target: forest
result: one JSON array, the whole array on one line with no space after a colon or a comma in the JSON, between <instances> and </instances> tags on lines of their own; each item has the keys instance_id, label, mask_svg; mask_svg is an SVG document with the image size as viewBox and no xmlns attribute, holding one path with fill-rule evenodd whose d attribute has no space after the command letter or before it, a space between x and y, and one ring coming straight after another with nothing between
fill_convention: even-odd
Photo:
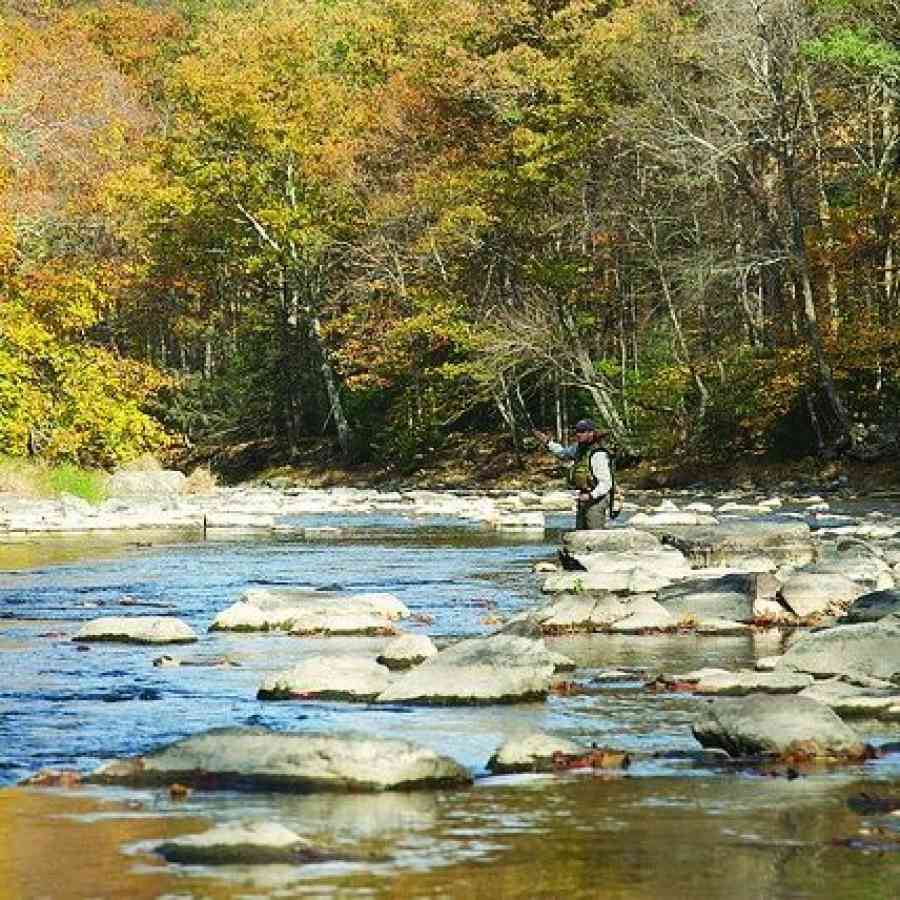
<instances>
[{"instance_id":1,"label":"forest","mask_svg":"<svg viewBox=\"0 0 900 900\"><path fill-rule=\"evenodd\" d=\"M0 454L110 468L143 453L265 442L284 461L323 435L346 461L413 457L461 433L504 432L517 448L534 425L561 433L583 414L601 421L617 446L642 457L849 456L872 459L897 452L900 429L900 0L4 0L0 5Z\"/></svg>"}]
</instances>

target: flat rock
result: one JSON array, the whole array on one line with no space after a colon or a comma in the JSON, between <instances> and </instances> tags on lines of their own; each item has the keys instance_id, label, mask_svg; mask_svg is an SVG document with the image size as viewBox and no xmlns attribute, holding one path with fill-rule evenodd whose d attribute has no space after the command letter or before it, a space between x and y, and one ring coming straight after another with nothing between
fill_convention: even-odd
<instances>
[{"instance_id":1,"label":"flat rock","mask_svg":"<svg viewBox=\"0 0 900 900\"><path fill-rule=\"evenodd\" d=\"M877 622L846 625L811 632L792 643L777 664L779 670L785 669L809 673L818 677L823 677L855 673L889 681L900 675L900 618L889 616Z\"/></svg>"},{"instance_id":2,"label":"flat rock","mask_svg":"<svg viewBox=\"0 0 900 900\"><path fill-rule=\"evenodd\" d=\"M587 553L569 553L566 562L567 566L576 565L588 573L636 572L650 576L664 576L670 579L686 577L690 574L691 568L685 556L673 548L658 548L645 551L594 551Z\"/></svg>"},{"instance_id":3,"label":"flat rock","mask_svg":"<svg viewBox=\"0 0 900 900\"><path fill-rule=\"evenodd\" d=\"M755 693L778 694L787 694L798 693L813 683L812 676L804 673L786 672L773 672L734 672L716 673L700 679L696 686L696 692L700 694L719 696L744 696Z\"/></svg>"},{"instance_id":4,"label":"flat rock","mask_svg":"<svg viewBox=\"0 0 900 900\"><path fill-rule=\"evenodd\" d=\"M851 580L860 586L859 595L869 590L888 590L895 587L895 581L888 563L879 558L859 558L851 556L845 558L841 555L815 563L816 564L805 567L805 571L822 574L839 575Z\"/></svg>"},{"instance_id":5,"label":"flat rock","mask_svg":"<svg viewBox=\"0 0 900 900\"><path fill-rule=\"evenodd\" d=\"M801 522L751 522L729 521L714 527L683 527L676 530L660 529L661 540L665 544L680 549L694 566L727 566L739 568L745 558L762 556L769 557L778 564L806 565L815 559L816 551L808 524Z\"/></svg>"},{"instance_id":6,"label":"flat rock","mask_svg":"<svg viewBox=\"0 0 900 900\"><path fill-rule=\"evenodd\" d=\"M169 862L187 865L248 865L285 864L292 865L304 862L319 862L336 857L324 854L299 835L278 823L233 823L220 825L199 834L183 835L158 845L154 851Z\"/></svg>"},{"instance_id":7,"label":"flat rock","mask_svg":"<svg viewBox=\"0 0 900 900\"><path fill-rule=\"evenodd\" d=\"M436 655L438 651L432 639L426 635L406 634L398 637L388 643L377 658L377 662L391 670L404 670L420 664L429 658Z\"/></svg>"},{"instance_id":8,"label":"flat rock","mask_svg":"<svg viewBox=\"0 0 900 900\"><path fill-rule=\"evenodd\" d=\"M587 593L567 594L532 615L544 634L552 634L602 631L631 614L628 605L623 598L607 593Z\"/></svg>"},{"instance_id":9,"label":"flat rock","mask_svg":"<svg viewBox=\"0 0 900 900\"><path fill-rule=\"evenodd\" d=\"M827 681L815 683L801 692L801 696L806 696L830 707L842 718L856 718L893 719L895 707L900 706L900 693L889 691L874 691L870 688L849 684L839 679L832 679Z\"/></svg>"},{"instance_id":10,"label":"flat rock","mask_svg":"<svg viewBox=\"0 0 900 900\"><path fill-rule=\"evenodd\" d=\"M668 630L675 627L676 621L669 611L655 600L651 595L638 595L629 598L626 607L628 613L625 617L614 622L608 627L612 633L631 634L637 634L649 631Z\"/></svg>"},{"instance_id":11,"label":"flat rock","mask_svg":"<svg viewBox=\"0 0 900 900\"><path fill-rule=\"evenodd\" d=\"M744 698L715 700L705 707L693 727L694 736L703 747L721 748L735 757L788 753L801 744L805 752L820 757L862 757L866 747L859 738L829 707L808 698L794 695L773 695L753 694Z\"/></svg>"},{"instance_id":12,"label":"flat rock","mask_svg":"<svg viewBox=\"0 0 900 900\"><path fill-rule=\"evenodd\" d=\"M542 586L543 593L590 592L611 592L638 593L657 590L671 583L672 577L663 572L657 572L647 569L632 568L620 571L601 571L567 572L548 575Z\"/></svg>"},{"instance_id":13,"label":"flat rock","mask_svg":"<svg viewBox=\"0 0 900 900\"><path fill-rule=\"evenodd\" d=\"M469 705L542 701L549 691L557 662L556 656L546 648L542 639L534 639L506 633L499 633L489 637L463 640L443 650L407 673L400 676L377 698L378 702L426 705Z\"/></svg>"},{"instance_id":14,"label":"flat rock","mask_svg":"<svg viewBox=\"0 0 900 900\"><path fill-rule=\"evenodd\" d=\"M291 631L298 628L298 633L373 634L396 634L389 622L409 616L409 610L399 599L389 594L368 594L346 595L295 588L265 589L254 588L245 591L235 603L218 614L210 626L209 631Z\"/></svg>"},{"instance_id":15,"label":"flat rock","mask_svg":"<svg viewBox=\"0 0 900 900\"><path fill-rule=\"evenodd\" d=\"M754 617L754 598L756 594L755 575L726 575L721 577L686 579L658 590L657 600L672 616L676 621L691 619L696 621L720 618L749 623Z\"/></svg>"},{"instance_id":16,"label":"flat rock","mask_svg":"<svg viewBox=\"0 0 900 900\"><path fill-rule=\"evenodd\" d=\"M601 552L637 552L658 550L661 546L659 538L652 533L630 527L596 530L584 530L565 533L562 538L563 548L569 553L574 555Z\"/></svg>"},{"instance_id":17,"label":"flat rock","mask_svg":"<svg viewBox=\"0 0 900 900\"><path fill-rule=\"evenodd\" d=\"M306 658L290 669L267 676L258 690L257 699L264 700L315 699L324 700L343 700L363 702L374 700L390 683L390 672L388 668L369 659L349 656L324 656L318 655Z\"/></svg>"},{"instance_id":18,"label":"flat rock","mask_svg":"<svg viewBox=\"0 0 900 900\"><path fill-rule=\"evenodd\" d=\"M98 768L86 780L93 783L126 785L137 787L160 786L176 783L207 789L232 789L298 792L327 791L380 791L471 784L471 775L455 761L411 742L349 734L281 733L262 729L221 728L191 736L147 755L110 762Z\"/></svg>"},{"instance_id":19,"label":"flat rock","mask_svg":"<svg viewBox=\"0 0 900 900\"><path fill-rule=\"evenodd\" d=\"M343 637L350 636L373 636L387 637L396 636L399 632L394 622L374 613L344 613L302 612L294 617L288 631L295 636Z\"/></svg>"},{"instance_id":20,"label":"flat rock","mask_svg":"<svg viewBox=\"0 0 900 900\"><path fill-rule=\"evenodd\" d=\"M713 515L683 510L685 511L668 511L649 513L638 513L632 516L630 520L631 525L643 528L651 528L660 529L674 526L679 527L718 526L718 519Z\"/></svg>"},{"instance_id":21,"label":"flat rock","mask_svg":"<svg viewBox=\"0 0 900 900\"><path fill-rule=\"evenodd\" d=\"M859 584L840 574L801 571L788 578L781 587L780 596L783 603L801 619L822 615L832 615L842 612L865 591Z\"/></svg>"},{"instance_id":22,"label":"flat rock","mask_svg":"<svg viewBox=\"0 0 900 900\"><path fill-rule=\"evenodd\" d=\"M496 750L487 763L487 769L495 774L506 774L553 771L553 758L556 753L571 755L586 753L587 748L570 740L540 732L536 732L520 737L514 737L507 740Z\"/></svg>"},{"instance_id":23,"label":"flat rock","mask_svg":"<svg viewBox=\"0 0 900 900\"><path fill-rule=\"evenodd\" d=\"M179 619L172 617L151 616L143 617L105 617L96 619L84 624L72 639L79 642L105 641L141 644L171 644L196 642L197 636L191 627Z\"/></svg>"}]
</instances>

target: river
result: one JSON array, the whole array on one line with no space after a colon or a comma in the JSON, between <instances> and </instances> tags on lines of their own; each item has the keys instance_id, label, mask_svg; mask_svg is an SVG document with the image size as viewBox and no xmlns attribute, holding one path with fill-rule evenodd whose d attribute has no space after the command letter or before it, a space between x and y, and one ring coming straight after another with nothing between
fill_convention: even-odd
<instances>
[{"instance_id":1,"label":"river","mask_svg":"<svg viewBox=\"0 0 900 900\"><path fill-rule=\"evenodd\" d=\"M855 851L839 842L856 835L862 822L845 804L859 790L898 792L899 757L792 779L706 770L646 756L653 751L696 749L689 727L701 701L688 695L650 693L641 688L648 675L713 665L737 669L778 651L778 635L712 638L690 636L557 638L547 643L577 660L583 691L538 704L474 708L417 708L311 702L263 703L254 698L262 677L312 653L377 652L384 639L300 639L283 636L206 633L211 619L249 586L290 585L351 592L390 591L424 620L403 628L430 634L439 643L491 631L484 619L518 613L539 599L533 563L552 557L565 516L554 521L543 539L507 537L451 519L377 516L315 516L291 524L341 526L341 540L235 537L206 541L160 533L46 538L0 544L0 779L0 897L538 897L895 897L900 883L900 853ZM90 770L106 759L134 755L205 728L257 724L278 730L353 731L411 739L458 759L478 776L472 789L376 796L286 796L196 792L179 801L164 792L85 787L63 790L15 789L15 782L43 768ZM217 870L167 865L149 851L160 839L228 820L276 820L326 848L360 857L355 863ZM625 774L486 777L485 762L506 736L539 730L635 752L640 756ZM228 656L235 666L155 668L160 648L73 644L71 637L82 622L105 614L177 614L202 636L197 644L165 652L194 659ZM897 738L897 728L861 723L862 736L876 743ZM610 668L623 671L614 682L597 678Z\"/></svg>"}]
</instances>

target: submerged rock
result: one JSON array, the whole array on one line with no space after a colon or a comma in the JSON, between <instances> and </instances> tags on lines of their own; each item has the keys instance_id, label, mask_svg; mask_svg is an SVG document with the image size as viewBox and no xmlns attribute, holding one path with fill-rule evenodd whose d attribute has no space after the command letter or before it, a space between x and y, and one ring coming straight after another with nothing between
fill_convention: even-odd
<instances>
[{"instance_id":1,"label":"submerged rock","mask_svg":"<svg viewBox=\"0 0 900 900\"><path fill-rule=\"evenodd\" d=\"M135 786L164 786L173 782L204 789L272 790L293 792L332 791L380 791L470 784L471 775L457 762L411 742L348 734L282 733L262 729L221 728L191 736L147 755L108 763L95 770L86 780L93 783Z\"/></svg>"},{"instance_id":2,"label":"submerged rock","mask_svg":"<svg viewBox=\"0 0 900 900\"><path fill-rule=\"evenodd\" d=\"M306 658L290 669L266 677L257 693L257 699L264 700L316 699L325 700L371 701L390 684L390 672L386 667L369 659L346 656L319 656Z\"/></svg>"},{"instance_id":3,"label":"submerged rock","mask_svg":"<svg viewBox=\"0 0 900 900\"><path fill-rule=\"evenodd\" d=\"M808 698L792 695L756 695L742 698L716 700L707 705L693 726L694 736L703 747L719 747L734 757L789 754L801 747L804 754L816 757L864 758L868 748L859 738L829 707Z\"/></svg>"},{"instance_id":4,"label":"submerged rock","mask_svg":"<svg viewBox=\"0 0 900 900\"><path fill-rule=\"evenodd\" d=\"M71 640L79 642L103 641L144 644L162 644L189 643L197 641L197 636L189 626L179 619L171 617L148 616L150 617L103 617L84 624Z\"/></svg>"},{"instance_id":5,"label":"submerged rock","mask_svg":"<svg viewBox=\"0 0 900 900\"><path fill-rule=\"evenodd\" d=\"M550 689L559 654L550 653L542 641L501 632L489 637L463 640L441 651L414 669L398 678L377 698L378 702L429 705L459 705L528 702L545 699Z\"/></svg>"},{"instance_id":6,"label":"submerged rock","mask_svg":"<svg viewBox=\"0 0 900 900\"><path fill-rule=\"evenodd\" d=\"M307 862L319 862L338 858L320 850L291 830L279 824L262 822L249 824L237 823L220 825L199 834L183 835L159 844L154 851L170 862L187 865L234 865L295 864Z\"/></svg>"}]
</instances>

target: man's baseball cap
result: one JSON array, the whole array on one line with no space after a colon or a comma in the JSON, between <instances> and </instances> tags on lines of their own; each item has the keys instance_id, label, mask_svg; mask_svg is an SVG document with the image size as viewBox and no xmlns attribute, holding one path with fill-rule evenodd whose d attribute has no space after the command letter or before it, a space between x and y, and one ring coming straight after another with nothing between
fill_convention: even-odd
<instances>
[{"instance_id":1,"label":"man's baseball cap","mask_svg":"<svg viewBox=\"0 0 900 900\"><path fill-rule=\"evenodd\" d=\"M582 419L577 422L574 427L574 431L577 433L581 433L594 432L598 430L594 422L588 419Z\"/></svg>"}]
</instances>

